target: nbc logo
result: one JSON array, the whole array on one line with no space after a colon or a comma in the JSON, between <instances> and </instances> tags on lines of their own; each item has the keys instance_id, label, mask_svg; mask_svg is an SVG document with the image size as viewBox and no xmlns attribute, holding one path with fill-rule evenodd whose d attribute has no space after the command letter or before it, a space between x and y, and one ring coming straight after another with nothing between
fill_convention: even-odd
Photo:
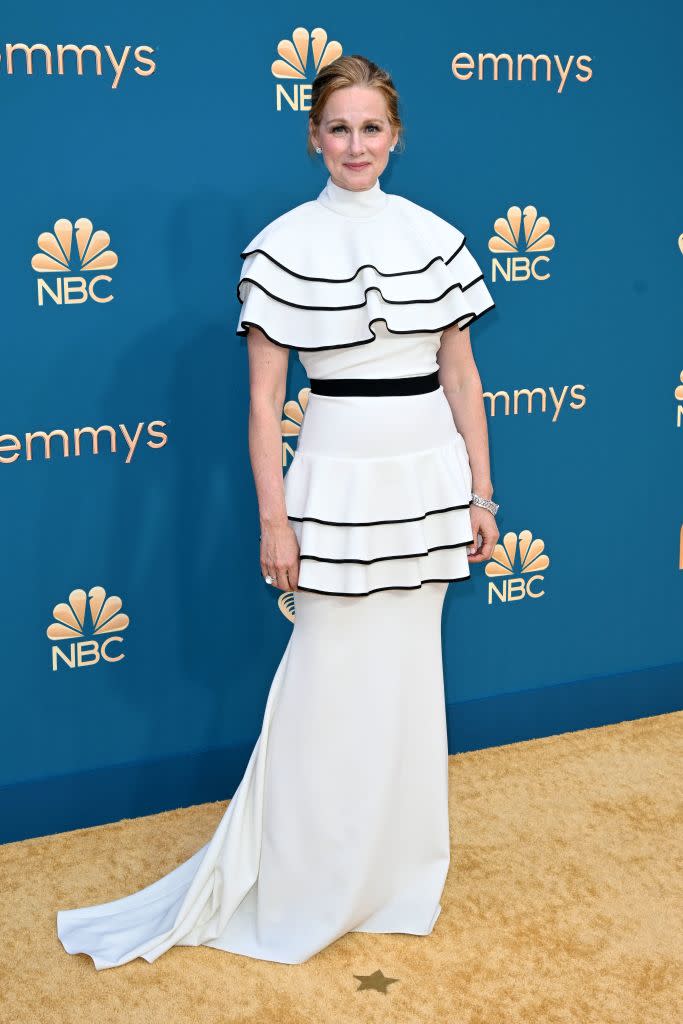
<instances>
[{"instance_id":1,"label":"nbc logo","mask_svg":"<svg viewBox=\"0 0 683 1024\"><path fill-rule=\"evenodd\" d=\"M499 274L505 281L527 281L531 276L538 280L546 280L550 273L540 273L540 266L549 262L548 254L555 246L555 237L549 233L550 221L546 216L539 217L535 206L526 206L523 212L517 205L508 209L506 217L498 218L494 224L494 234L489 240L488 246L490 251L502 257L492 259L492 281L497 280Z\"/></svg>"},{"instance_id":2,"label":"nbc logo","mask_svg":"<svg viewBox=\"0 0 683 1024\"><path fill-rule=\"evenodd\" d=\"M110 302L114 296L110 294L102 294L100 290L102 282L112 283L110 275L94 272L111 270L118 265L118 255L109 248L110 236L105 230L93 230L92 222L86 218L79 218L74 225L68 219L59 219L54 225L54 232L42 232L36 241L41 251L32 256L31 267L39 274L56 275L48 280L41 276L37 280L39 305L43 306L45 295L57 305L85 303L88 298L100 303ZM84 273L94 276L83 277ZM81 271L78 276L74 271Z\"/></svg>"},{"instance_id":3,"label":"nbc logo","mask_svg":"<svg viewBox=\"0 0 683 1024\"><path fill-rule=\"evenodd\" d=\"M295 622L295 602L294 593L291 591L283 591L278 598L278 606L283 615L291 622Z\"/></svg>"},{"instance_id":4,"label":"nbc logo","mask_svg":"<svg viewBox=\"0 0 683 1024\"><path fill-rule=\"evenodd\" d=\"M88 596L83 589L73 590L69 595L68 603L58 603L53 610L53 621L46 630L47 638L59 642L52 645L52 667L55 672L60 661L70 668L93 666L101 659L110 662L122 660L125 656L122 652L115 654L108 652L112 644L123 644L123 638L117 634L129 627L129 616L120 611L123 604L119 596L107 596L104 588L97 586L90 589ZM86 627L86 607L89 603L90 621ZM86 632L94 638L85 640Z\"/></svg>"},{"instance_id":5,"label":"nbc logo","mask_svg":"<svg viewBox=\"0 0 683 1024\"><path fill-rule=\"evenodd\" d=\"M491 558L486 564L485 573L489 578L499 580L499 583L489 582L488 604L492 603L494 596L503 603L528 597L539 598L546 592L538 586L544 580L543 571L547 569L550 563L548 555L544 553L544 542L539 539L533 539L530 531L524 530L518 534L511 532L506 533L501 543L495 545Z\"/></svg>"},{"instance_id":6,"label":"nbc logo","mask_svg":"<svg viewBox=\"0 0 683 1024\"><path fill-rule=\"evenodd\" d=\"M282 463L283 469L287 464L288 456L293 458L294 450L285 438L292 437L298 437L300 431L308 401L310 387L304 387L298 393L297 398L286 402L283 409L284 417L281 422L281 427L283 440L282 445Z\"/></svg>"},{"instance_id":7,"label":"nbc logo","mask_svg":"<svg viewBox=\"0 0 683 1024\"><path fill-rule=\"evenodd\" d=\"M283 84L278 83L276 87L276 110L283 110L283 99L293 111L310 110L310 95L311 85L305 82L309 60L309 47L312 60L312 78L323 67L342 55L342 45L336 41L329 41L326 31L321 28L314 28L310 34L307 29L300 27L294 30L291 40L283 39L278 43L277 51L281 59L276 59L270 67L274 78L290 81L291 85L289 92Z\"/></svg>"},{"instance_id":8,"label":"nbc logo","mask_svg":"<svg viewBox=\"0 0 683 1024\"><path fill-rule=\"evenodd\" d=\"M676 426L679 427L683 424L683 371L681 371L679 379L680 379L680 383L676 387L674 391L674 395L676 402Z\"/></svg>"}]
</instances>

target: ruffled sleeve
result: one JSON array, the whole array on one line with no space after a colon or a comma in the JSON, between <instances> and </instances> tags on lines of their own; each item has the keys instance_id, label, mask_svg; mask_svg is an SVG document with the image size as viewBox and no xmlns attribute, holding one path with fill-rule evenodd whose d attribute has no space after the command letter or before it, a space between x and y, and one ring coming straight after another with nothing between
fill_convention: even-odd
<instances>
[{"instance_id":1,"label":"ruffled sleeve","mask_svg":"<svg viewBox=\"0 0 683 1024\"><path fill-rule=\"evenodd\" d=\"M388 331L398 335L441 331L456 323L463 329L495 306L481 269L467 247L465 235L444 219L400 196L390 195L390 201L378 217L363 221L341 218L314 201L300 205L262 230L240 255L244 261L237 290L240 307L236 335L247 336L249 326L257 326L273 343L298 350L337 348L368 344L375 339L374 323L384 322Z\"/></svg>"}]
</instances>

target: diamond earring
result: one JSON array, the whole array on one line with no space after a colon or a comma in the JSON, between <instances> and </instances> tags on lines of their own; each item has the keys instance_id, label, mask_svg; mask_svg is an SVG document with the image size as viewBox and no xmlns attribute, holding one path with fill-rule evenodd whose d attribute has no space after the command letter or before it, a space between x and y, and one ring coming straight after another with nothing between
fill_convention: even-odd
<instances>
[{"instance_id":1,"label":"diamond earring","mask_svg":"<svg viewBox=\"0 0 683 1024\"><path fill-rule=\"evenodd\" d=\"M317 154L320 154L322 151L323 150L319 147L316 147L315 150Z\"/></svg>"}]
</instances>

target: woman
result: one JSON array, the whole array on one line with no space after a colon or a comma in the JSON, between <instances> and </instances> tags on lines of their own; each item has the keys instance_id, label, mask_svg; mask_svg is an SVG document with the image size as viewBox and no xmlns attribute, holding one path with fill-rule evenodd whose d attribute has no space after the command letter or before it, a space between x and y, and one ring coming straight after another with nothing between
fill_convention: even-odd
<instances>
[{"instance_id":1,"label":"woman","mask_svg":"<svg viewBox=\"0 0 683 1024\"><path fill-rule=\"evenodd\" d=\"M145 889L107 904L57 912L57 931L66 951L90 954L98 971L142 957L150 963L173 945L205 945L264 960L300 964L349 931L431 933L441 909L439 901L450 862L446 726L441 647L441 613L448 581L469 578L469 563L488 559L498 536L488 462L486 423L480 382L470 349L468 325L494 304L460 231L423 207L382 190L379 181L402 130L390 75L362 56L341 57L320 71L313 84L308 143L324 160L329 176L320 196L289 211L262 229L247 247L237 294L242 305L236 334L248 337L251 394L249 440L261 522L260 565L266 583L295 594L295 625L268 694L262 729L243 777L213 837L189 860ZM281 422L289 349L296 349L312 384L294 458L282 481Z\"/></svg>"}]
</instances>

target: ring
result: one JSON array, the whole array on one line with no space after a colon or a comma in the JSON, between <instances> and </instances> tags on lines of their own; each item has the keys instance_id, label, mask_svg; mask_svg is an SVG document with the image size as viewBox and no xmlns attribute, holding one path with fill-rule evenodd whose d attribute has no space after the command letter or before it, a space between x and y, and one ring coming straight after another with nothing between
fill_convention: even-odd
<instances>
[{"instance_id":1,"label":"ring","mask_svg":"<svg viewBox=\"0 0 683 1024\"><path fill-rule=\"evenodd\" d=\"M264 579L267 584L274 584L274 579L269 575L265 575Z\"/></svg>"}]
</instances>

